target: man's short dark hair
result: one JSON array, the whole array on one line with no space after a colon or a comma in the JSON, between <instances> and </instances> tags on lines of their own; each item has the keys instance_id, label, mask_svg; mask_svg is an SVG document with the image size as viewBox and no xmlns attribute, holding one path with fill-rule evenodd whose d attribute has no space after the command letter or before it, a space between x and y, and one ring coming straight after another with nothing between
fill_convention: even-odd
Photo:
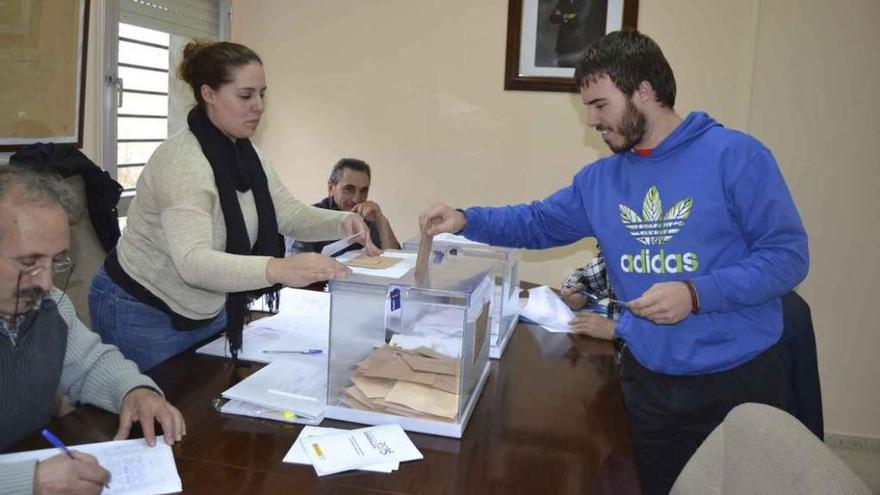
<instances>
[{"instance_id":1,"label":"man's short dark hair","mask_svg":"<svg viewBox=\"0 0 880 495\"><path fill-rule=\"evenodd\" d=\"M352 158L342 158L333 167L329 179L332 184L338 184L342 177L344 169L348 169L366 174L368 178L371 178L371 170L369 165L365 162L361 160Z\"/></svg>"},{"instance_id":2,"label":"man's short dark hair","mask_svg":"<svg viewBox=\"0 0 880 495\"><path fill-rule=\"evenodd\" d=\"M658 45L649 37L634 30L610 32L587 47L575 70L575 81L578 88L582 88L597 80L601 75L607 75L617 88L628 96L632 96L642 81L648 81L652 86L659 102L670 108L674 107L676 95L676 85L673 71Z\"/></svg>"}]
</instances>

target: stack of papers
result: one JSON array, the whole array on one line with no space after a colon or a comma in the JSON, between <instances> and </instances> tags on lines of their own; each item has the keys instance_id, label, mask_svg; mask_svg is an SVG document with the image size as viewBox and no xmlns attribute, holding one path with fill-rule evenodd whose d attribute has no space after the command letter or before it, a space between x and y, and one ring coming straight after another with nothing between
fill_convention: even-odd
<instances>
[{"instance_id":1,"label":"stack of papers","mask_svg":"<svg viewBox=\"0 0 880 495\"><path fill-rule=\"evenodd\" d=\"M305 426L282 462L312 465L319 476L355 469L388 473L397 470L400 462L423 459L422 455L399 425L392 424L363 428L349 431L332 428L324 428Z\"/></svg>"},{"instance_id":2,"label":"stack of papers","mask_svg":"<svg viewBox=\"0 0 880 495\"><path fill-rule=\"evenodd\" d=\"M102 467L108 470L111 476L109 486L102 493L106 495L156 495L182 492L182 484L176 466L171 448L165 442L163 436L158 436L155 447L149 447L143 439L125 440L70 446L70 449L95 456ZM55 448L0 455L0 464L37 460L41 461L60 454L59 450Z\"/></svg>"},{"instance_id":3,"label":"stack of papers","mask_svg":"<svg viewBox=\"0 0 880 495\"><path fill-rule=\"evenodd\" d=\"M277 360L292 360L301 361L305 355L307 361L318 361L326 367L329 330L329 316L330 298L329 293L299 289L283 288L280 292L279 314L254 321L243 330L242 343L239 359L255 362L267 363ZM197 349L197 353L230 358L226 337L222 336ZM307 353L295 351L313 351Z\"/></svg>"},{"instance_id":4,"label":"stack of papers","mask_svg":"<svg viewBox=\"0 0 880 495\"><path fill-rule=\"evenodd\" d=\"M343 400L349 407L406 416L445 421L455 421L458 415L459 399L460 361L425 348L407 351L386 346L377 349L360 362L352 378L352 385L345 389L346 395Z\"/></svg>"},{"instance_id":5,"label":"stack of papers","mask_svg":"<svg viewBox=\"0 0 880 495\"><path fill-rule=\"evenodd\" d=\"M572 333L569 323L574 317L574 313L554 291L545 285L528 290L528 300L525 306L520 310L520 318L539 325L554 333Z\"/></svg>"},{"instance_id":6,"label":"stack of papers","mask_svg":"<svg viewBox=\"0 0 880 495\"><path fill-rule=\"evenodd\" d=\"M231 400L221 407L221 412L254 416L290 422L317 424L323 419L323 413L326 401L326 365L280 360L271 363L229 389L223 392L222 396Z\"/></svg>"}]
</instances>

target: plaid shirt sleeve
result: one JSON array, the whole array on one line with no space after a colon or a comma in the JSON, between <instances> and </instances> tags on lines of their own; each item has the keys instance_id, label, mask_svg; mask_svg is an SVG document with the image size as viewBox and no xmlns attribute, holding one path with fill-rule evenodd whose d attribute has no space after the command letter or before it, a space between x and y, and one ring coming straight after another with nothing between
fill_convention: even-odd
<instances>
[{"instance_id":1,"label":"plaid shirt sleeve","mask_svg":"<svg viewBox=\"0 0 880 495\"><path fill-rule=\"evenodd\" d=\"M610 298L616 298L608 280L604 257L600 251L596 257L591 260L581 269L577 270L567 277L563 283L563 288L573 288L579 283L584 285L585 289L599 299ZM614 303L608 303L608 316L615 321L619 319L623 309L621 305Z\"/></svg>"}]
</instances>

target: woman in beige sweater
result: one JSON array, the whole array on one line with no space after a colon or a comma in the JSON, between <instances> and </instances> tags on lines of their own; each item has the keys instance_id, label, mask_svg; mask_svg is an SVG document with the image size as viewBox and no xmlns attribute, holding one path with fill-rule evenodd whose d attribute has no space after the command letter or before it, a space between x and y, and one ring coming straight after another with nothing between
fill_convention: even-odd
<instances>
[{"instance_id":1,"label":"woman in beige sweater","mask_svg":"<svg viewBox=\"0 0 880 495\"><path fill-rule=\"evenodd\" d=\"M233 355L240 349L242 326L248 300L264 293L275 294L280 286L305 286L318 281L347 276L350 270L333 259L315 254L300 254L285 259L281 233L309 241L331 240L358 233L368 255L380 252L372 243L365 222L357 214L324 210L305 205L291 196L261 153L250 142L263 114L266 86L264 69L258 56L245 46L229 42L193 43L187 45L177 74L192 87L197 103L188 116L188 127L163 142L149 159L137 183L137 195L130 205L126 230L92 282L89 300L92 328L145 370L226 329Z\"/></svg>"}]
</instances>

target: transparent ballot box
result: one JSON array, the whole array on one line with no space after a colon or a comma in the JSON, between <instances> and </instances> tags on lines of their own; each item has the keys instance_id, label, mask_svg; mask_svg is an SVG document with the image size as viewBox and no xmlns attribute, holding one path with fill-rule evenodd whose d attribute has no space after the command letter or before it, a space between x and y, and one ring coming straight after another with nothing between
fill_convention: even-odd
<instances>
[{"instance_id":1,"label":"transparent ballot box","mask_svg":"<svg viewBox=\"0 0 880 495\"><path fill-rule=\"evenodd\" d=\"M395 423L410 431L460 438L489 373L490 308L493 289L492 265L486 260L453 256L432 256L425 277L411 269L397 278L366 274L369 270L356 270L347 279L330 280L330 325L327 404L324 417L373 425ZM389 250L383 256L416 257L411 253L393 252Z\"/></svg>"},{"instance_id":2,"label":"transparent ballot box","mask_svg":"<svg viewBox=\"0 0 880 495\"><path fill-rule=\"evenodd\" d=\"M519 273L520 251L517 249L493 246L468 240L464 237L450 234L441 234L434 237L431 251L444 255L473 257L489 260L493 263L494 289L492 302L490 323L491 327L491 338L490 357L496 359L501 357L511 337L518 320L519 310ZM407 251L418 251L420 237L403 242L402 248Z\"/></svg>"}]
</instances>

